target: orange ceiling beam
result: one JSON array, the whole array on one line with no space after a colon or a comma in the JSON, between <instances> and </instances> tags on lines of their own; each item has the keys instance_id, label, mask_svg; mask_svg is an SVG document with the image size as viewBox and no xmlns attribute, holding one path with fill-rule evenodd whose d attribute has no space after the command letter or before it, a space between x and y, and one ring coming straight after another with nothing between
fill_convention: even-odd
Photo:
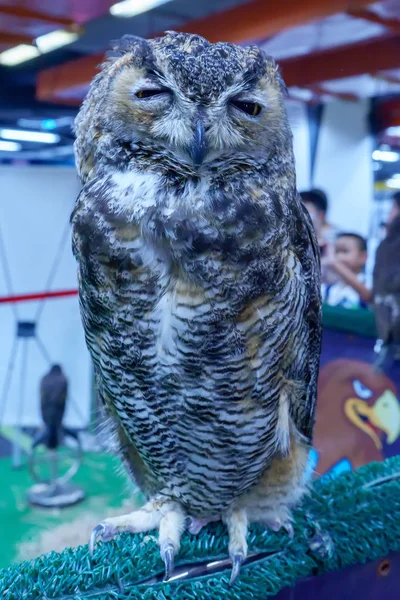
<instances>
[{"instance_id":1,"label":"orange ceiling beam","mask_svg":"<svg viewBox=\"0 0 400 600\"><path fill-rule=\"evenodd\" d=\"M287 59L279 62L282 74L287 86L308 87L326 81L365 74L374 74L379 71L394 69L400 67L400 37L386 37L384 38L376 38L359 43L326 50L303 56Z\"/></svg>"},{"instance_id":2,"label":"orange ceiling beam","mask_svg":"<svg viewBox=\"0 0 400 600\"><path fill-rule=\"evenodd\" d=\"M356 10L348 10L347 13L350 16L361 19L384 26L386 27L395 33L400 35L400 21L395 19L389 19L382 17L376 13L370 10L362 9Z\"/></svg>"},{"instance_id":3,"label":"orange ceiling beam","mask_svg":"<svg viewBox=\"0 0 400 600\"><path fill-rule=\"evenodd\" d=\"M1 5L0 8L0 15L3 14L15 17L27 19L40 21L44 23L55 24L65 26L74 26L74 21L69 18L52 15L48 13L39 12L22 6L14 5L13 6Z\"/></svg>"},{"instance_id":4,"label":"orange ceiling beam","mask_svg":"<svg viewBox=\"0 0 400 600\"><path fill-rule=\"evenodd\" d=\"M300 25L308 22L351 10L359 10L372 3L371 0L283 0L279 2L266 0L254 0L219 13L215 13L204 18L192 21L178 28L182 31L199 34L212 42L223 41L237 43L264 39L282 30Z\"/></svg>"},{"instance_id":5,"label":"orange ceiling beam","mask_svg":"<svg viewBox=\"0 0 400 600\"><path fill-rule=\"evenodd\" d=\"M96 73L99 65L105 59L102 53L79 58L68 62L39 72L36 83L36 98L41 101L50 102L59 102L63 103L62 97L68 90L81 87L88 85Z\"/></svg>"},{"instance_id":6,"label":"orange ceiling beam","mask_svg":"<svg viewBox=\"0 0 400 600\"><path fill-rule=\"evenodd\" d=\"M28 36L23 34L11 33L3 31L0 31L0 45L4 45L11 46L22 44L32 44L32 36Z\"/></svg>"}]
</instances>

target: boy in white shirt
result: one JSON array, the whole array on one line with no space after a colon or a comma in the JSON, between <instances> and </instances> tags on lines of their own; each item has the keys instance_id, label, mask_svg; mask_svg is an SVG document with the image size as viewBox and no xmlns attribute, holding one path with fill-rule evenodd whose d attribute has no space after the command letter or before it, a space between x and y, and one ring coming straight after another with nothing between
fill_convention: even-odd
<instances>
[{"instance_id":1,"label":"boy in white shirt","mask_svg":"<svg viewBox=\"0 0 400 600\"><path fill-rule=\"evenodd\" d=\"M365 272L365 266L367 259L367 243L363 237L354 233L342 233L337 236L335 244L330 244L325 255L321 261L324 281L331 283L322 283L322 301L332 306L341 306L347 308L366 308L372 299L372 282L366 281Z\"/></svg>"}]
</instances>

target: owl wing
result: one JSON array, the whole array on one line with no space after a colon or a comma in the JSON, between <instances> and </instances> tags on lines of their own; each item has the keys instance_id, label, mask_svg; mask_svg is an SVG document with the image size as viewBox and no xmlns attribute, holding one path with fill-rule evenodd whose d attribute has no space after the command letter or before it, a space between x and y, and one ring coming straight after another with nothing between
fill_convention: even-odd
<instances>
[{"instance_id":1,"label":"owl wing","mask_svg":"<svg viewBox=\"0 0 400 600\"><path fill-rule=\"evenodd\" d=\"M142 491L147 495L151 494L159 490L160 486L141 458L132 441L127 435L114 404L104 388L104 373L113 369L107 361L114 351L107 346L111 339L106 335L114 329L114 318L118 305L130 306L129 313L134 312L135 302L139 303L141 299L137 299L125 289L124 273L133 272L137 265L132 262L130 250L139 237L139 229L132 224L120 230L128 247L124 253L115 241L112 232L116 217L113 222L109 215L102 214L102 202L92 190L96 183L87 182L80 194L71 217L72 229L72 242L73 252L78 262L79 301L86 342L94 364L97 391L101 403L111 422L111 434L116 442L126 468ZM125 347L126 355L120 352L114 355L115 360L129 368L130 358L129 349ZM130 350L135 346L130 338L129 343Z\"/></svg>"},{"instance_id":2,"label":"owl wing","mask_svg":"<svg viewBox=\"0 0 400 600\"><path fill-rule=\"evenodd\" d=\"M285 453L287 449L289 416L300 434L311 444L315 415L321 341L320 255L313 226L308 214L298 198L293 198L291 205L291 217L285 221L284 227L289 236L289 243L280 241L271 260L277 259L276 279L280 277L282 272L286 272L286 283L276 295L270 293L252 300L246 307L247 314L255 314L264 308L266 316L257 323L254 334L249 330L247 337L247 355L251 357L253 347L261 340L265 340L267 345L261 348L259 355L261 362L261 372L252 368L257 380L256 387L262 414L266 415L274 410L276 422L275 441ZM276 446L271 447L271 453L275 452ZM268 378L263 372L268 371ZM288 257L280 259L280 255Z\"/></svg>"},{"instance_id":3,"label":"owl wing","mask_svg":"<svg viewBox=\"0 0 400 600\"><path fill-rule=\"evenodd\" d=\"M304 375L305 391L291 407L291 416L299 432L311 443L315 418L322 333L321 289L320 280L320 252L313 224L308 212L299 199L295 207L296 232L293 240L302 267L306 292L305 331L304 346Z\"/></svg>"}]
</instances>

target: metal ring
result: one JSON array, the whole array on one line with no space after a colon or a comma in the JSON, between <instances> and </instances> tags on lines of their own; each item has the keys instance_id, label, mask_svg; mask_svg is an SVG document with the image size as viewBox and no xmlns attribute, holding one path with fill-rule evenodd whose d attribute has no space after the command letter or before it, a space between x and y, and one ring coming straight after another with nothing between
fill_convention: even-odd
<instances>
[{"instance_id":1,"label":"metal ring","mask_svg":"<svg viewBox=\"0 0 400 600\"><path fill-rule=\"evenodd\" d=\"M39 444L35 447L32 447L28 457L28 465L29 471L34 481L38 483L53 483L64 484L74 477L78 471L82 463L83 451L79 437L72 436L66 431L64 431L64 436L68 437L74 440L76 444L75 449L75 454L73 457L73 462L70 467L63 476L59 477L45 479L39 476L36 471L35 462L36 448L44 444ZM49 461L52 457L50 451L48 451ZM52 452L57 452L57 450Z\"/></svg>"}]
</instances>

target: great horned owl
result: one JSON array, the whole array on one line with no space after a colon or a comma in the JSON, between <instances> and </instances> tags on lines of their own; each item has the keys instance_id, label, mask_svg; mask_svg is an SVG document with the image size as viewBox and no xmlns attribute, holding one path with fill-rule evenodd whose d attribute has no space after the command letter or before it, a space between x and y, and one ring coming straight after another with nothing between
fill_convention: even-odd
<instances>
[{"instance_id":1,"label":"great horned owl","mask_svg":"<svg viewBox=\"0 0 400 600\"><path fill-rule=\"evenodd\" d=\"M247 553L246 536L248 522L259 521L275 529L284 526L290 532L290 508L302 497L306 484L304 475L313 429L320 346L320 312L318 251L312 226L297 194L291 134L283 101L284 86L275 63L257 47L243 48L224 43L212 44L199 36L172 32L149 41L129 36L121 40L93 83L76 122L76 159L83 186L72 216L74 252L79 264L80 303L86 337L96 370L99 393L114 422L125 466L149 499L140 511L103 521L92 533L91 550L98 536L105 540L124 530L136 532L159 528L159 544L168 579L184 528L193 533L210 520L224 520L228 530L233 582Z\"/></svg>"}]
</instances>

